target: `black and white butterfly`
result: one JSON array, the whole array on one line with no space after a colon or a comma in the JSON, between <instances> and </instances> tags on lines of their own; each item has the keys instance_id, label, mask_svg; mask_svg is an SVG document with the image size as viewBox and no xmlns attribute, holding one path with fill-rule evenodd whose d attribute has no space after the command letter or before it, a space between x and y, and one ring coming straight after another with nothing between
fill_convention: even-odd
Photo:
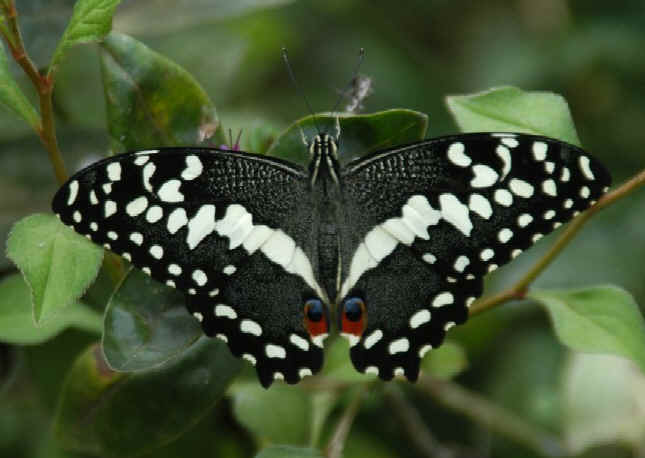
<instances>
[{"instance_id":1,"label":"black and white butterfly","mask_svg":"<svg viewBox=\"0 0 645 458\"><path fill-rule=\"evenodd\" d=\"M611 179L605 168L580 148L549 138L515 133L476 133L442 137L375 152L340 166L338 138L321 132L308 145L310 160L308 169L276 158L212 148L169 148L133 152L102 160L77 173L57 192L52 207L63 223L119 254L156 279L186 293L187 308L200 321L205 333L227 341L232 353L253 363L265 388L278 378L292 384L319 371L323 361L323 341L333 326L329 315L337 317L338 331L349 339L351 360L358 371L376 374L386 381L399 374L415 381L423 354L441 344L448 329L467 320L469 305L481 294L483 277L589 206L606 191Z\"/></svg>"}]
</instances>

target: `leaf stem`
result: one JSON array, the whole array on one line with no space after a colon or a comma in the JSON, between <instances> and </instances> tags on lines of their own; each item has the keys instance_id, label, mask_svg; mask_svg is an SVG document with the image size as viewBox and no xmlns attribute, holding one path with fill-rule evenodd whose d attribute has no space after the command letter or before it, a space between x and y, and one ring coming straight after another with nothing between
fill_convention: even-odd
<instances>
[{"instance_id":1,"label":"leaf stem","mask_svg":"<svg viewBox=\"0 0 645 458\"><path fill-rule=\"evenodd\" d=\"M467 390L453 382L437 380L422 374L417 383L418 388L430 395L441 404L448 408L461 413L472 420L490 429L527 446L541 455L554 457L567 455L566 449L560 439L541 429L525 422L522 418L473 392Z\"/></svg>"},{"instance_id":2,"label":"leaf stem","mask_svg":"<svg viewBox=\"0 0 645 458\"><path fill-rule=\"evenodd\" d=\"M369 384L363 384L358 388L354 397L338 422L331 438L329 441L325 451L326 458L341 458L345 442L349 434L351 427L360 407L361 402Z\"/></svg>"},{"instance_id":3,"label":"leaf stem","mask_svg":"<svg viewBox=\"0 0 645 458\"><path fill-rule=\"evenodd\" d=\"M487 298L477 300L470 309L470 317L478 314L511 300L523 298L530 285L553 261L565 248L581 229L588 220L599 211L621 199L629 194L645 183L645 170L643 170L617 188L600 198L597 203L579 215L571 222L549 250L517 283L506 290Z\"/></svg>"},{"instance_id":4,"label":"leaf stem","mask_svg":"<svg viewBox=\"0 0 645 458\"><path fill-rule=\"evenodd\" d=\"M26 51L18 22L18 15L14 0L5 0L1 5L7 19L8 27L0 27L0 32L6 41L14 59L29 78L36 89L39 97L41 119L36 131L49 155L58 184L63 184L67 179L67 173L57 141L54 123L52 96L54 81L52 77L41 75L35 64Z\"/></svg>"}]
</instances>

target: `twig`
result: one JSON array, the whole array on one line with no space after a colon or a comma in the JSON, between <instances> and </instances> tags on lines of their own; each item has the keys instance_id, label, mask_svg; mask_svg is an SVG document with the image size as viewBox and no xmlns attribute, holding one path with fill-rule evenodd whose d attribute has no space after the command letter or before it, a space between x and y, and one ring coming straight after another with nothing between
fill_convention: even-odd
<instances>
[{"instance_id":1,"label":"twig","mask_svg":"<svg viewBox=\"0 0 645 458\"><path fill-rule=\"evenodd\" d=\"M435 438L424 422L419 413L407 400L402 394L399 388L396 384L390 384L383 390L384 398L390 408L392 413L396 416L401 425L403 431L407 434L410 441L416 448L421 456L432 458L454 458L460 455L458 451L443 445Z\"/></svg>"},{"instance_id":2,"label":"twig","mask_svg":"<svg viewBox=\"0 0 645 458\"><path fill-rule=\"evenodd\" d=\"M360 404L369 384L364 384L357 389L357 392L354 398L346 409L341 418L338 422L331 438L326 448L325 453L326 458L341 458L345 442L349 433L355 417L358 412Z\"/></svg>"},{"instance_id":3,"label":"twig","mask_svg":"<svg viewBox=\"0 0 645 458\"><path fill-rule=\"evenodd\" d=\"M417 383L418 388L429 394L444 406L461 413L472 420L490 429L527 446L542 455L552 457L567 456L566 448L559 439L551 434L525 422L522 418L492 402L451 382L438 380L422 375Z\"/></svg>"},{"instance_id":4,"label":"twig","mask_svg":"<svg viewBox=\"0 0 645 458\"><path fill-rule=\"evenodd\" d=\"M470 316L478 314L510 300L523 298L529 286L553 261L559 255L585 224L594 214L629 194L645 183L645 169L600 199L597 203L574 219L549 250L517 283L508 289L488 298L481 299L475 302L470 309Z\"/></svg>"},{"instance_id":5,"label":"twig","mask_svg":"<svg viewBox=\"0 0 645 458\"><path fill-rule=\"evenodd\" d=\"M57 181L62 185L67 179L67 174L60 150L58 146L55 130L52 97L54 82L53 78L41 75L35 64L26 51L18 23L18 15L14 0L7 0L1 4L9 26L0 28L0 32L3 36L9 48L14 59L29 78L36 89L39 97L41 118L40 125L36 127L36 131L49 155Z\"/></svg>"}]
</instances>

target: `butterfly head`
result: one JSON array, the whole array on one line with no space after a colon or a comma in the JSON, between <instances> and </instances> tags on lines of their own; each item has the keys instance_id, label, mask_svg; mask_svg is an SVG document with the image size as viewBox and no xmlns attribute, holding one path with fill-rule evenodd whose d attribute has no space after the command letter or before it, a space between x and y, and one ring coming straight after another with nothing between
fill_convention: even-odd
<instances>
[{"instance_id":1,"label":"butterfly head","mask_svg":"<svg viewBox=\"0 0 645 458\"><path fill-rule=\"evenodd\" d=\"M308 146L311 159L310 165L311 183L315 183L320 175L329 176L334 182L338 182L338 150L336 138L326 133L320 133L315 136Z\"/></svg>"},{"instance_id":2,"label":"butterfly head","mask_svg":"<svg viewBox=\"0 0 645 458\"><path fill-rule=\"evenodd\" d=\"M306 300L304 304L304 324L307 331L316 345L322 347L322 341L327 337L329 330L329 313L327 308L323 302L318 298L314 297Z\"/></svg>"},{"instance_id":3,"label":"butterfly head","mask_svg":"<svg viewBox=\"0 0 645 458\"><path fill-rule=\"evenodd\" d=\"M346 337L350 341L350 345L355 345L360 339L365 329L367 320L366 305L364 300L358 296L349 296L342 301L340 313L338 317L339 321L338 325L342 335Z\"/></svg>"}]
</instances>

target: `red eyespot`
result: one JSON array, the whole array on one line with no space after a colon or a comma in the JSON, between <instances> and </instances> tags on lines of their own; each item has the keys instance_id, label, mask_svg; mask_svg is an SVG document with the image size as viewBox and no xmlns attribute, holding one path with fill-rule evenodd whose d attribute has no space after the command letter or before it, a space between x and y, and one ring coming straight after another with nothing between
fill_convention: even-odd
<instances>
[{"instance_id":1,"label":"red eyespot","mask_svg":"<svg viewBox=\"0 0 645 458\"><path fill-rule=\"evenodd\" d=\"M321 300L316 298L306 300L304 307L304 324L311 337L313 338L322 334L327 334L329 330L329 320L327 311Z\"/></svg>"},{"instance_id":2,"label":"red eyespot","mask_svg":"<svg viewBox=\"0 0 645 458\"><path fill-rule=\"evenodd\" d=\"M367 316L365 303L360 297L348 297L342 304L340 329L342 333L353 335L360 338L366 327Z\"/></svg>"}]
</instances>

